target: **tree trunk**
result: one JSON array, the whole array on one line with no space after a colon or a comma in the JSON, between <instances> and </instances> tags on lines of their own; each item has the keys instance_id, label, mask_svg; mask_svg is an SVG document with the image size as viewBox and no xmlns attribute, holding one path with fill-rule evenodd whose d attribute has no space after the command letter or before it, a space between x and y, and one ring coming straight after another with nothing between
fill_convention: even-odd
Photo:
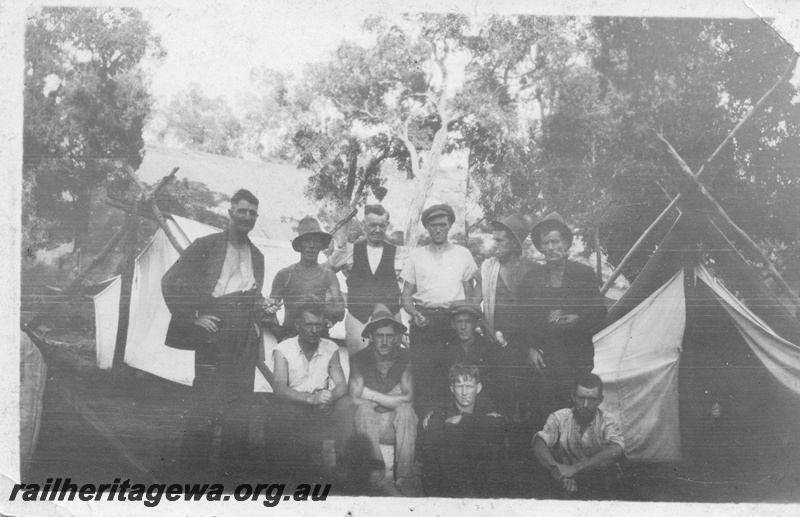
<instances>
[{"instance_id":1,"label":"tree trunk","mask_svg":"<svg viewBox=\"0 0 800 517\"><path fill-rule=\"evenodd\" d=\"M599 226L596 226L594 233L594 244L596 252L596 273L599 280L602 281L602 261L600 240L599 231Z\"/></svg>"},{"instance_id":2,"label":"tree trunk","mask_svg":"<svg viewBox=\"0 0 800 517\"><path fill-rule=\"evenodd\" d=\"M444 149L448 134L449 118L445 110L445 99L441 99L438 106L441 120L441 126L435 135L430 149L425 155L425 159L419 171L417 189L410 203L407 214L407 221L404 244L408 248L416 248L420 234L420 221L422 212L435 180L440 159Z\"/></svg>"}]
</instances>

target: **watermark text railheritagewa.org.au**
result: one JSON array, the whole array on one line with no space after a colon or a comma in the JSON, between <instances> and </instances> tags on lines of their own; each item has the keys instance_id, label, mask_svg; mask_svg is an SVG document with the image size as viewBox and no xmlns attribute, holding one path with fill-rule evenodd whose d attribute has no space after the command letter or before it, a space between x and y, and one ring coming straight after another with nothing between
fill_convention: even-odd
<instances>
[{"instance_id":1,"label":"watermark text railheritagewa.org.au","mask_svg":"<svg viewBox=\"0 0 800 517\"><path fill-rule=\"evenodd\" d=\"M124 481L117 477L112 484L85 484L80 486L71 482L70 478L48 478L43 486L31 483L15 485L8 500L15 501L18 497L23 501L72 501L76 499L83 501L99 501L104 499L108 501L139 501L148 507L156 507L164 498L168 501L227 501L232 499L238 501L249 501L263 500L262 505L273 508L282 500L309 501L325 501L331 488L331 484L298 484L293 493L286 492L286 484L239 484L232 493L226 494L223 484L152 484L148 486L138 483L132 485L128 479Z\"/></svg>"}]
</instances>

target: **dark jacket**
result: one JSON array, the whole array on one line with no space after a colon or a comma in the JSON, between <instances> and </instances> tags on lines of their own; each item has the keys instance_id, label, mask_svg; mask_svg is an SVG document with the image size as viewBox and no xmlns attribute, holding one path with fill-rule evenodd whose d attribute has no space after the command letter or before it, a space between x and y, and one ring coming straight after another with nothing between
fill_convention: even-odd
<instances>
[{"instance_id":1,"label":"dark jacket","mask_svg":"<svg viewBox=\"0 0 800 517\"><path fill-rule=\"evenodd\" d=\"M165 344L173 348L188 350L194 350L203 339L204 330L194 325L195 318L212 302L212 294L220 275L225 259L227 248L227 232L221 232L196 239L183 253L176 263L162 277L162 295L172 315L166 338ZM260 294L264 280L264 256L248 238L251 254L253 270L257 285L256 289Z\"/></svg>"},{"instance_id":2,"label":"dark jacket","mask_svg":"<svg viewBox=\"0 0 800 517\"><path fill-rule=\"evenodd\" d=\"M533 325L532 336L537 348L543 349L545 362L549 368L578 368L592 370L593 363L592 329L601 323L606 314L603 296L600 292L600 283L593 269L583 264L567 260L563 276L562 285L558 290L549 286L549 271L547 267L538 268L533 276L533 293L534 307L532 321ZM574 324L559 325L548 323L550 310L561 309L564 314L576 314L580 317Z\"/></svg>"}]
</instances>

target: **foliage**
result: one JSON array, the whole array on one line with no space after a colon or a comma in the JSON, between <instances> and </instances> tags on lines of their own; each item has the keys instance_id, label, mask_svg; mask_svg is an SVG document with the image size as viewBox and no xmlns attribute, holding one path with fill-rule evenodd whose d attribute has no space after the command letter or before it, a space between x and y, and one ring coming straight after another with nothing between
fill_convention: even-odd
<instances>
[{"instance_id":1,"label":"foliage","mask_svg":"<svg viewBox=\"0 0 800 517\"><path fill-rule=\"evenodd\" d=\"M227 227L228 217L208 208L218 206L222 202L228 200L228 196L216 194L208 189L205 184L183 178L179 180L174 180L161 190L157 199L157 205L162 211L201 222L220 229Z\"/></svg>"},{"instance_id":2,"label":"foliage","mask_svg":"<svg viewBox=\"0 0 800 517\"><path fill-rule=\"evenodd\" d=\"M119 172L122 164L137 168L143 159L142 129L150 110L151 101L139 63L148 54L163 56L159 38L150 32L150 27L139 11L131 9L45 8L29 20L26 33L26 65L23 180L23 227L26 246L34 248L73 238L80 249L88 229L92 189L108 179L110 189L123 189L129 180Z\"/></svg>"},{"instance_id":3,"label":"foliage","mask_svg":"<svg viewBox=\"0 0 800 517\"><path fill-rule=\"evenodd\" d=\"M244 127L223 98L209 98L204 95L200 86L193 82L185 91L177 93L163 111L165 120L158 133L158 138L162 141L175 141L189 148L214 154L236 157L240 156L241 141L244 131Z\"/></svg>"}]
</instances>

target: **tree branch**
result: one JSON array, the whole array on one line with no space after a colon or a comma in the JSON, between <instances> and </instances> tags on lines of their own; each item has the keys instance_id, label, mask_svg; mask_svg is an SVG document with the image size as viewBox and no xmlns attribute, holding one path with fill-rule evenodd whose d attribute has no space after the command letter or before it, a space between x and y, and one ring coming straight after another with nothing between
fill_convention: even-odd
<instances>
[{"instance_id":1,"label":"tree branch","mask_svg":"<svg viewBox=\"0 0 800 517\"><path fill-rule=\"evenodd\" d=\"M773 85L745 115L719 145L716 149L702 164L696 174L693 174L693 177L699 177L704 170L705 166L714 160L719 153L734 136L749 118L763 105L765 101L774 91L779 85L789 77L796 66L799 55L795 54L794 58L775 84ZM667 141L662 138L662 141Z\"/></svg>"}]
</instances>

